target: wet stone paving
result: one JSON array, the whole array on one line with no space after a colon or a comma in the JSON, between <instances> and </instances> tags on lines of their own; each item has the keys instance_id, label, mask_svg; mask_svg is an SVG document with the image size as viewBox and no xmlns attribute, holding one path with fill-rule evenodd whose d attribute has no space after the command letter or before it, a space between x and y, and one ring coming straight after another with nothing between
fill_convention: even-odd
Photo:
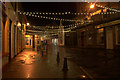
<instances>
[{"instance_id":1,"label":"wet stone paving","mask_svg":"<svg viewBox=\"0 0 120 80\"><path fill-rule=\"evenodd\" d=\"M26 49L21 53L14 59L9 63L5 67L3 71L2 76L3 80L5 78L77 78L75 79L84 78L89 78L86 73L85 73L79 68L80 67L76 65L68 59L67 63L68 67L68 71L63 71L64 59L65 55L64 53L62 54L61 52L60 56L60 60L58 64L57 59L57 52L58 47L54 47L54 46L51 48L49 48L48 53L43 52L43 57L41 51L34 51L31 49Z\"/></svg>"},{"instance_id":2,"label":"wet stone paving","mask_svg":"<svg viewBox=\"0 0 120 80\"><path fill-rule=\"evenodd\" d=\"M101 50L83 49L70 48L54 46L55 45L50 45L49 44L47 53L44 51L42 56L41 50L26 49L21 53L19 54L9 63L5 67L2 73L2 77L5 78L68 78L83 79L87 79L92 80L100 78L111 78L116 79L114 78L119 78L120 73L119 64L119 55L113 55L116 53L109 51L111 52L107 52L106 51L107 55L105 55L105 52ZM67 59L67 63L68 71L63 71L64 65L64 60L65 56ZM59 53L59 60L61 61L57 61L58 51Z\"/></svg>"}]
</instances>

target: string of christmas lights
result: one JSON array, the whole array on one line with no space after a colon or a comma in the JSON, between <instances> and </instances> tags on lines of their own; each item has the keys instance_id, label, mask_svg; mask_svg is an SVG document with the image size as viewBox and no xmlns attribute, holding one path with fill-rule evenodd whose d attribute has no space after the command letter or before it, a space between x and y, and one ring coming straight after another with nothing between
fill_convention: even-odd
<instances>
[{"instance_id":1,"label":"string of christmas lights","mask_svg":"<svg viewBox=\"0 0 120 80\"><path fill-rule=\"evenodd\" d=\"M80 23L81 20L69 19L62 19L50 17L42 16L32 14L20 13L21 14L28 16L32 17L30 16L34 17L46 19L55 20L68 21L74 21L72 22L79 21ZM91 20L85 20L85 22L91 22Z\"/></svg>"},{"instance_id":2,"label":"string of christmas lights","mask_svg":"<svg viewBox=\"0 0 120 80\"><path fill-rule=\"evenodd\" d=\"M70 32L72 29L74 29L79 26L78 25L80 25L81 23L77 23L72 25L67 25L67 26L70 26L69 28L66 28L64 29L64 32ZM60 26L57 26L58 27L52 26L52 29L56 29L56 30L59 30L59 28ZM42 31L29 30L30 32L35 32L38 33ZM36 29L41 29L40 26L33 26L34 28L36 28ZM50 26L44 26L44 27L50 27ZM86 25L91 23L86 23ZM47 31L48 29L45 29ZM84 24L83 22L82 24ZM58 28L58 29L55 28ZM42 26L43 27L43 26ZM64 27L64 26L63 26ZM53 28L54 27L54 28Z\"/></svg>"},{"instance_id":3,"label":"string of christmas lights","mask_svg":"<svg viewBox=\"0 0 120 80\"><path fill-rule=\"evenodd\" d=\"M27 30L27 31L32 32L43 32L41 31L31 30Z\"/></svg>"},{"instance_id":4,"label":"string of christmas lights","mask_svg":"<svg viewBox=\"0 0 120 80\"><path fill-rule=\"evenodd\" d=\"M94 4L98 7L99 7L107 9L111 11L120 12L120 10L110 8L102 6L103 5Z\"/></svg>"},{"instance_id":5,"label":"string of christmas lights","mask_svg":"<svg viewBox=\"0 0 120 80\"><path fill-rule=\"evenodd\" d=\"M65 28L65 31L69 31L76 28L78 26L71 26L73 27ZM86 23L83 25L87 25L91 23ZM81 26L82 26L82 25L81 24Z\"/></svg>"},{"instance_id":6,"label":"string of christmas lights","mask_svg":"<svg viewBox=\"0 0 120 80\"><path fill-rule=\"evenodd\" d=\"M87 24L81 23L83 24L79 23L78 23L71 25L66 25L71 27L67 28L65 28L64 31L66 32L70 32L71 30L77 28L75 27L80 27L77 25L81 25L79 24L84 25L82 24L86 25L91 23L85 23ZM52 28L53 29L59 30L59 29L60 26L53 28L53 25ZM37 29L35 25L34 27ZM58 29L56 29L57 27ZM64 27L64 26L63 25L63 27ZM48 29L47 28L47 30L48 30Z\"/></svg>"},{"instance_id":7,"label":"string of christmas lights","mask_svg":"<svg viewBox=\"0 0 120 80\"><path fill-rule=\"evenodd\" d=\"M61 27L59 26L32 26L37 29L42 29L42 27L46 28L50 29L48 28L55 29ZM68 27L72 27L77 26L85 23L83 22L81 23L77 23L69 25L63 26L61 26L65 28Z\"/></svg>"},{"instance_id":8,"label":"string of christmas lights","mask_svg":"<svg viewBox=\"0 0 120 80\"><path fill-rule=\"evenodd\" d=\"M93 13L73 13L69 12L59 13L61 12L57 13L45 12L25 12L17 11L21 14L25 14L38 15L89 15ZM115 12L104 12L106 13L102 12L98 14L115 14ZM96 6L98 6L97 3ZM101 7L101 6L100 5L100 7Z\"/></svg>"},{"instance_id":9,"label":"string of christmas lights","mask_svg":"<svg viewBox=\"0 0 120 80\"><path fill-rule=\"evenodd\" d=\"M25 33L31 35L37 35L35 34L39 35L42 35L42 33L37 32L33 33L27 32Z\"/></svg>"},{"instance_id":10,"label":"string of christmas lights","mask_svg":"<svg viewBox=\"0 0 120 80\"><path fill-rule=\"evenodd\" d=\"M27 30L27 33L31 32L36 33L43 33L43 31L39 31L33 30ZM57 28L56 30L58 30ZM47 31L46 29L45 31ZM53 32L53 31L52 30L52 32Z\"/></svg>"},{"instance_id":11,"label":"string of christmas lights","mask_svg":"<svg viewBox=\"0 0 120 80\"><path fill-rule=\"evenodd\" d=\"M50 17L42 16L34 14L36 13L31 14L30 12L22 12L24 13L20 12L18 13L25 15L32 17L30 16L34 17L46 19L55 20L68 21L75 21L73 22L78 21L80 22L82 20L70 19L72 20L68 19L62 19ZM100 13L97 14L115 14L117 12L110 12L102 13L104 12ZM85 20L89 22L92 20ZM91 12L90 14L92 14ZM29 13L30 13L30 14L29 15Z\"/></svg>"}]
</instances>

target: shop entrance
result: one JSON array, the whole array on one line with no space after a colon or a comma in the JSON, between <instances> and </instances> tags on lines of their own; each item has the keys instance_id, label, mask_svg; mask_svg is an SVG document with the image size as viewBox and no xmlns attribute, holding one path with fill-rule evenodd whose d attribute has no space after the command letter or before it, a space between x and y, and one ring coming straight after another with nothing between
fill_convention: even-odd
<instances>
[{"instance_id":1,"label":"shop entrance","mask_svg":"<svg viewBox=\"0 0 120 80\"><path fill-rule=\"evenodd\" d=\"M26 46L25 44L26 48L32 48L32 36L28 35L26 35Z\"/></svg>"}]
</instances>

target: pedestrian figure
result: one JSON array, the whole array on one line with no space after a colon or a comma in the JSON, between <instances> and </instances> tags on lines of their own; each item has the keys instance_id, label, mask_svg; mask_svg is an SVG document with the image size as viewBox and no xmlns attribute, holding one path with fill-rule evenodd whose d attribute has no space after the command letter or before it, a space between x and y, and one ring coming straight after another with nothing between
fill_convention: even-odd
<instances>
[{"instance_id":1,"label":"pedestrian figure","mask_svg":"<svg viewBox=\"0 0 120 80\"><path fill-rule=\"evenodd\" d=\"M59 51L58 53L57 51L57 63L61 62L60 61Z\"/></svg>"},{"instance_id":2,"label":"pedestrian figure","mask_svg":"<svg viewBox=\"0 0 120 80\"><path fill-rule=\"evenodd\" d=\"M65 72L68 71L67 59L68 58L64 58L64 62L63 69L61 69Z\"/></svg>"}]
</instances>

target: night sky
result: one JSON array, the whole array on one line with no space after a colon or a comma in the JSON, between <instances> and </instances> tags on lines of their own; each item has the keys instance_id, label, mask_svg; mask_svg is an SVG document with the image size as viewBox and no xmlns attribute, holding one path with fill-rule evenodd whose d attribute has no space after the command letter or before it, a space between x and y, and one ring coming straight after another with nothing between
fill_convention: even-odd
<instances>
[{"instance_id":1,"label":"night sky","mask_svg":"<svg viewBox=\"0 0 120 80\"><path fill-rule=\"evenodd\" d=\"M68 11L72 12L76 12L77 11L76 7L76 3L70 2L63 2L65 3L61 2L23 2L21 3L24 10L24 11L35 12L70 12ZM27 20L29 21L31 25L40 26L44 26L49 25L53 26L51 25L55 26L59 26L60 22L59 21L49 20L38 18L31 17L27 16ZM53 17L65 19L72 19L76 17L75 15L56 15L58 16L54 15L48 15L45 17ZM73 24L71 22L63 22L63 25ZM41 15L44 16L46 15Z\"/></svg>"}]
</instances>

